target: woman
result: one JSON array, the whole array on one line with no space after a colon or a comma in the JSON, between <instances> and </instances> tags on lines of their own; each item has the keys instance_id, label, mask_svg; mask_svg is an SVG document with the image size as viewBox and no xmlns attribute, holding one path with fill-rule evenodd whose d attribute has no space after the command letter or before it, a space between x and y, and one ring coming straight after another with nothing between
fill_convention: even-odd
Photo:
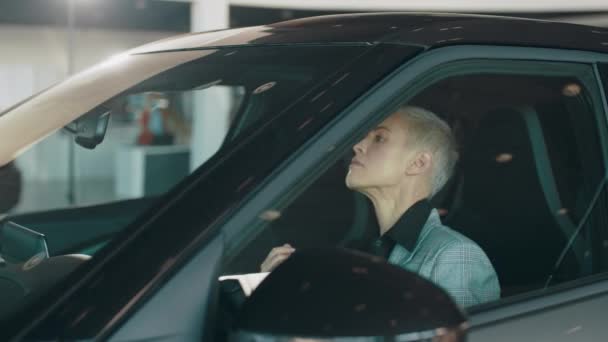
<instances>
[{"instance_id":1,"label":"woman","mask_svg":"<svg viewBox=\"0 0 608 342\"><path fill-rule=\"evenodd\" d=\"M428 199L442 188L449 178L457 159L456 146L449 126L433 113L418 107L406 106L401 108L375 128L353 147L355 154L346 177L347 188L360 192L370 199L374 207L379 226L379 238L374 241L369 252L384 257L391 263L418 274L436 283L448 292L456 302L465 307L497 299L500 295L500 287L496 273L488 258L477 244L441 223L437 210L432 207ZM291 245L285 245L273 249L260 267L263 272L270 272L291 255L295 250Z\"/></svg>"}]
</instances>

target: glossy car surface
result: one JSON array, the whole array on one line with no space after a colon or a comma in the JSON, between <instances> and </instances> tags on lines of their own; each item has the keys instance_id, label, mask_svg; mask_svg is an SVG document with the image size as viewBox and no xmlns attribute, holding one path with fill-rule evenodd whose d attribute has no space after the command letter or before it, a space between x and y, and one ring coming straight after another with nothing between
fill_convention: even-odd
<instances>
[{"instance_id":1,"label":"glossy car surface","mask_svg":"<svg viewBox=\"0 0 608 342\"><path fill-rule=\"evenodd\" d=\"M172 339L213 340L216 335L218 275L251 272L272 245L296 239L300 246L335 245L354 247L374 222L366 203L343 189L343 170L341 161L360 136L405 102L428 107L448 121L461 137L462 159L454 180L432 201L444 210L444 222L478 242L494 263L503 286L503 299L467 310L471 320L470 341L550 340L555 341L595 341L608 334L604 312L608 299L608 244L606 188L607 141L605 85L608 80L608 29L512 18L442 14L364 14L312 18L259 27L186 35L149 44L124 54L121 60L100 65L0 114L0 131L7 142L0 147L0 160L4 165L33 143L139 84L148 85L175 77L180 80L194 74L197 61L222 56L217 64L223 66L214 79L231 80L225 57L243 55L243 61L291 66L292 60L310 67L335 57L309 84L302 78L302 92L286 89L257 119L249 121L239 115L217 154L162 196L80 208L10 216L6 218L48 235L51 256L87 251L94 256L38 299L4 320L2 333L12 337L31 339L111 338L117 340ZM294 79L262 70L252 84L279 84Z\"/></svg>"}]
</instances>

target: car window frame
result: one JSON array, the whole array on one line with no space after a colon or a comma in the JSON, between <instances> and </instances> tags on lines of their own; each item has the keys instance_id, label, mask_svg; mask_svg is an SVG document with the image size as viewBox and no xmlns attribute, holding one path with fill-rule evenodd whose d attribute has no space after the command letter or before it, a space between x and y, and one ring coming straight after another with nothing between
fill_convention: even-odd
<instances>
[{"instance_id":1,"label":"car window frame","mask_svg":"<svg viewBox=\"0 0 608 342\"><path fill-rule=\"evenodd\" d=\"M598 61L608 62L608 55L592 52L530 47L462 45L435 49L421 54L414 58L381 82L365 96L361 98L350 106L328 126L320 137L309 144L291 164L285 166L260 192L255 203L250 203L228 221L223 230L228 240L240 231L240 227L250 225L259 214L267 210L273 210L279 196L285 196L284 190L294 186L296 178L300 184L312 183L311 169L324 170L341 154L361 136L383 119L387 117L398 104L407 101L407 97L403 93L417 94L424 85L424 81L438 67L445 64L476 59L483 59L493 61L518 61L580 63L587 64L592 72L590 84L597 92L592 96L595 113L600 121L603 117L603 123L598 130L604 162L608 162L608 150L604 140L608 135L607 105L605 95L602 91L597 66ZM523 315L587 297L608 292L608 273L578 279L554 286L547 290L537 290L477 306L467 311L471 317L472 327ZM378 113L372 118L367 114L371 112Z\"/></svg>"}]
</instances>

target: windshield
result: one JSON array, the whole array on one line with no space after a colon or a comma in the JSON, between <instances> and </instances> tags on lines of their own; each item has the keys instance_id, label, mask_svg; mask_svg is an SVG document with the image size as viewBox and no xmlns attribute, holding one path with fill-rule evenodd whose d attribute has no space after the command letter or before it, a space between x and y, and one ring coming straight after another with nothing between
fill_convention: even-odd
<instances>
[{"instance_id":1,"label":"windshield","mask_svg":"<svg viewBox=\"0 0 608 342\"><path fill-rule=\"evenodd\" d=\"M4 156L34 143L42 136L47 136L17 158L14 164L20 174L20 185L10 190L18 192L19 199L0 223L0 243L3 261L12 266L1 271L17 279L26 264L45 271L28 273L25 286L31 290L28 300L43 292L79 264L93 256L125 227L178 183L214 155L221 147L237 144L309 93L369 48L360 46L310 46L305 47L253 47L174 52L126 56L106 62L44 92L2 114L0 124L14 128L9 131L10 139L3 133ZM57 130L85 113L110 113L103 141L92 149L83 148L74 142L74 130ZM11 284L4 297L0 318L22 307L25 292ZM58 262L57 256L78 255Z\"/></svg>"},{"instance_id":2,"label":"windshield","mask_svg":"<svg viewBox=\"0 0 608 342\"><path fill-rule=\"evenodd\" d=\"M43 126L48 130L64 126L84 113L99 111L110 114L110 121L102 143L91 151L73 144L74 136L65 130L54 133L19 157L16 162L24 177L21 200L11 212L13 214L106 202L161 194L213 155L221 146L235 140L258 121L276 116L339 69L340 65L362 53L364 47L293 47L285 48L259 47L159 53L115 58L77 76L2 114L4 119L18 120L34 128L25 130L31 139L23 145L35 142L32 130ZM77 170L70 176L70 168Z\"/></svg>"}]
</instances>

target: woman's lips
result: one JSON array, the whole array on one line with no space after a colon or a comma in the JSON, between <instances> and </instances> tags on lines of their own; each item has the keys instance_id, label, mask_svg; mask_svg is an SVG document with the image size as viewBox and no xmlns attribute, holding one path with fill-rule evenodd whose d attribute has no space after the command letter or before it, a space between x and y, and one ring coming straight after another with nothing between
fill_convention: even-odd
<instances>
[{"instance_id":1,"label":"woman's lips","mask_svg":"<svg viewBox=\"0 0 608 342\"><path fill-rule=\"evenodd\" d=\"M352 160L350 164L351 167L356 166L361 167L365 166L362 163L356 160Z\"/></svg>"}]
</instances>

